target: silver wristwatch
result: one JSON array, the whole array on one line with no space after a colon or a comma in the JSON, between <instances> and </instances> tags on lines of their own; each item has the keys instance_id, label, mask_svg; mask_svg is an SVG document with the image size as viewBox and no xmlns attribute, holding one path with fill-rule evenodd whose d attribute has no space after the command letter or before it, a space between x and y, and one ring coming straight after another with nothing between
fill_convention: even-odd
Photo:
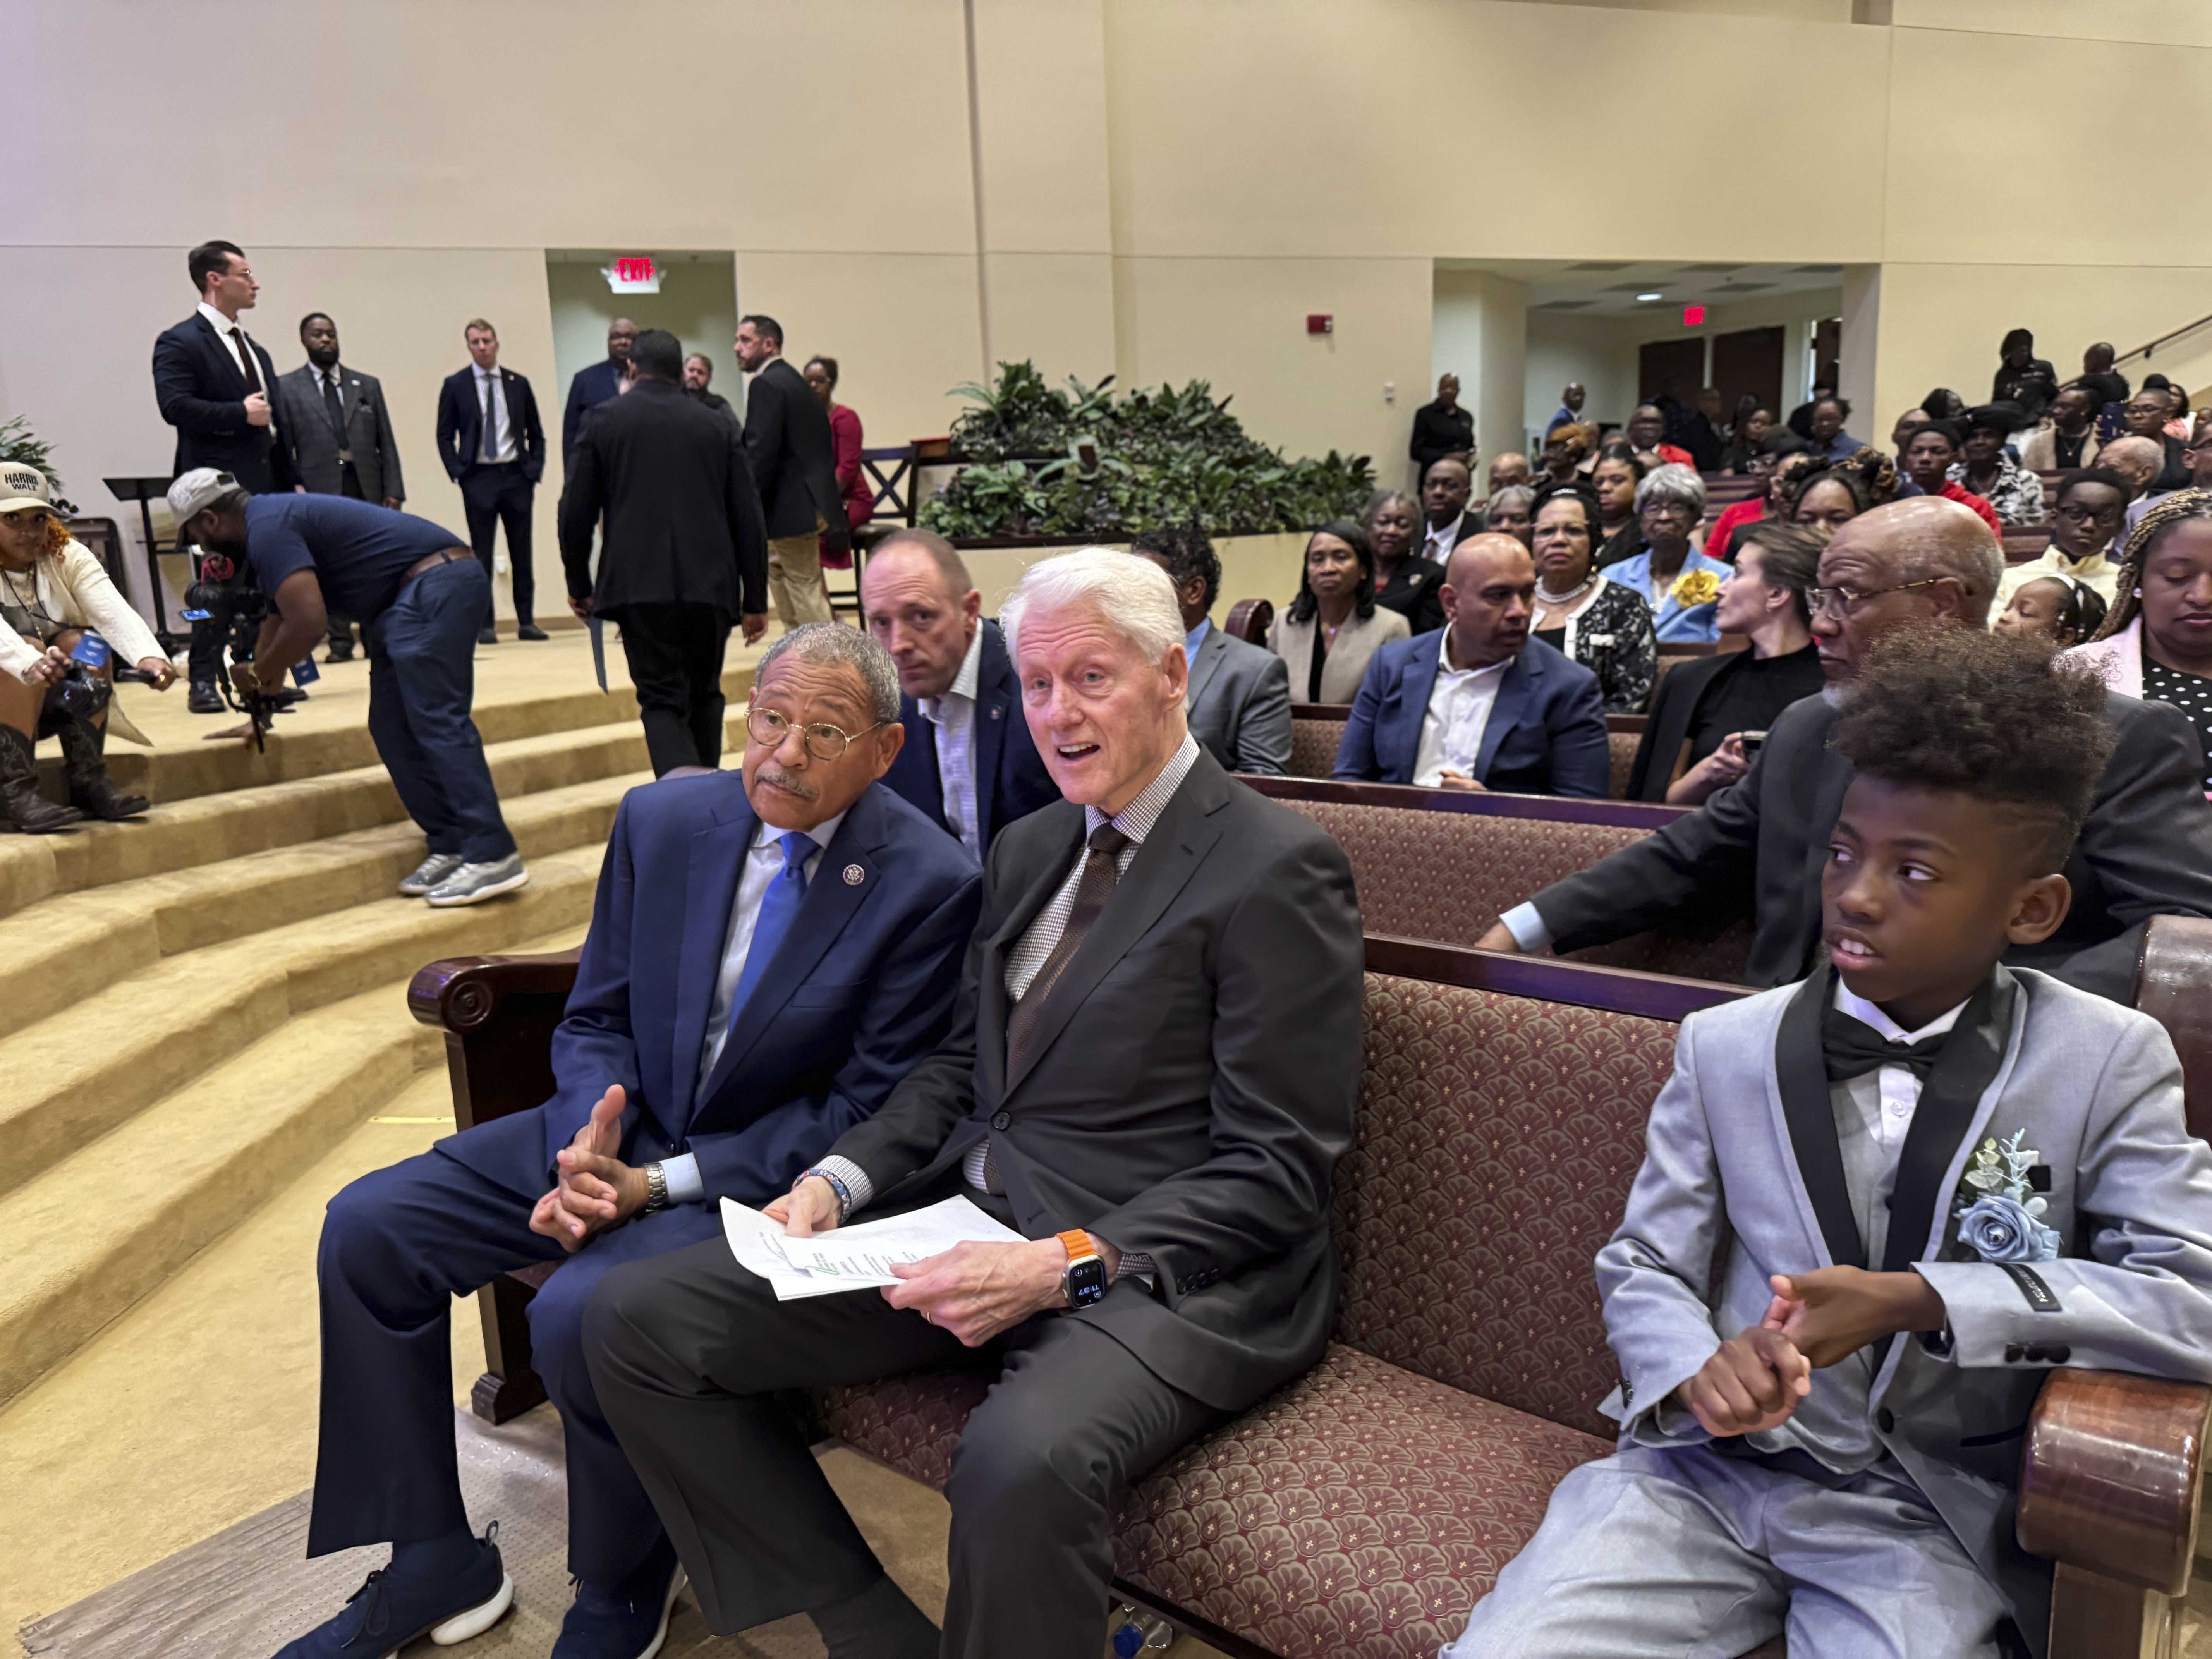
<instances>
[{"instance_id":1,"label":"silver wristwatch","mask_svg":"<svg viewBox=\"0 0 2212 1659\"><path fill-rule=\"evenodd\" d=\"M671 1207L667 1185L662 1165L656 1162L645 1166L644 1171L647 1182L647 1196L641 1213L648 1214Z\"/></svg>"}]
</instances>

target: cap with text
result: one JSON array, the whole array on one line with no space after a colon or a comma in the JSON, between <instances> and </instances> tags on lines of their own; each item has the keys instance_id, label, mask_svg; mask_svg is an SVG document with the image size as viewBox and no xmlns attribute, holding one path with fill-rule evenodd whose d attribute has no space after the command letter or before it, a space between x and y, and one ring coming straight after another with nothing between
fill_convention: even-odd
<instances>
[{"instance_id":1,"label":"cap with text","mask_svg":"<svg viewBox=\"0 0 2212 1659\"><path fill-rule=\"evenodd\" d=\"M52 509L52 498L49 482L40 470L20 462L0 463L0 514L34 508Z\"/></svg>"},{"instance_id":2,"label":"cap with text","mask_svg":"<svg viewBox=\"0 0 2212 1659\"><path fill-rule=\"evenodd\" d=\"M168 489L167 498L178 526L181 527L197 514L241 489L233 473L204 467L190 470L176 478Z\"/></svg>"}]
</instances>

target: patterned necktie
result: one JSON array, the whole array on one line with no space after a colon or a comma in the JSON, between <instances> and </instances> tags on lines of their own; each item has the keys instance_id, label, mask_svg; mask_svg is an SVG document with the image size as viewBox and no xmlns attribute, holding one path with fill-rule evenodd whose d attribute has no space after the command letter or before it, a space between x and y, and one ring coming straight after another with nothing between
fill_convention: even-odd
<instances>
[{"instance_id":1,"label":"patterned necktie","mask_svg":"<svg viewBox=\"0 0 2212 1659\"><path fill-rule=\"evenodd\" d=\"M329 372L317 371L318 378L321 380L326 411L339 448L343 451L349 447L341 395L337 385L337 371L334 368Z\"/></svg>"},{"instance_id":2,"label":"patterned necktie","mask_svg":"<svg viewBox=\"0 0 2212 1659\"><path fill-rule=\"evenodd\" d=\"M255 358L240 330L234 325L228 331L238 352L241 369L249 394L260 392L264 390Z\"/></svg>"},{"instance_id":3,"label":"patterned necktie","mask_svg":"<svg viewBox=\"0 0 2212 1659\"><path fill-rule=\"evenodd\" d=\"M785 862L762 901L744 964L731 1003L730 1019L732 1029L796 918L807 886L805 865L816 850L816 842L804 832L792 831L780 837Z\"/></svg>"},{"instance_id":4,"label":"patterned necktie","mask_svg":"<svg viewBox=\"0 0 2212 1659\"><path fill-rule=\"evenodd\" d=\"M483 377L483 403L482 450L483 459L488 462L496 462L498 451L495 434L495 411L493 376L487 374Z\"/></svg>"}]
</instances>

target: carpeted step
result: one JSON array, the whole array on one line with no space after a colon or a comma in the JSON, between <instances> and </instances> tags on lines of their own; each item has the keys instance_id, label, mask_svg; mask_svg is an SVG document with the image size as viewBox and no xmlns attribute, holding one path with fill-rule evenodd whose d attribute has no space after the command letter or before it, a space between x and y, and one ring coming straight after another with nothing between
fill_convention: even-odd
<instances>
[{"instance_id":1,"label":"carpeted step","mask_svg":"<svg viewBox=\"0 0 2212 1659\"><path fill-rule=\"evenodd\" d=\"M138 1113L278 1030L296 1015L408 977L424 963L447 956L499 951L531 938L587 922L604 847L597 842L535 860L529 887L481 905L441 910L396 895L168 957L0 1041L0 1072L11 1084L0 1103L0 1140L11 1155L0 1162L0 1194L43 1175L100 1136L121 1133Z\"/></svg>"}]
</instances>

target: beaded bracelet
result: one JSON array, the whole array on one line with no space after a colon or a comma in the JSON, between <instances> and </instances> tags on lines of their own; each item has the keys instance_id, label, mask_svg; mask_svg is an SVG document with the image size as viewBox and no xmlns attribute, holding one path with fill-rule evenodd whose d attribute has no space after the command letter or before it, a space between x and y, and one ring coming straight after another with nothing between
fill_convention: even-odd
<instances>
[{"instance_id":1,"label":"beaded bracelet","mask_svg":"<svg viewBox=\"0 0 2212 1659\"><path fill-rule=\"evenodd\" d=\"M836 1174L822 1168L811 1168L802 1172L794 1182L793 1191L809 1177L820 1178L831 1187L839 1206L838 1224L842 1226L849 1216L853 1205L851 1193L846 1182Z\"/></svg>"}]
</instances>

